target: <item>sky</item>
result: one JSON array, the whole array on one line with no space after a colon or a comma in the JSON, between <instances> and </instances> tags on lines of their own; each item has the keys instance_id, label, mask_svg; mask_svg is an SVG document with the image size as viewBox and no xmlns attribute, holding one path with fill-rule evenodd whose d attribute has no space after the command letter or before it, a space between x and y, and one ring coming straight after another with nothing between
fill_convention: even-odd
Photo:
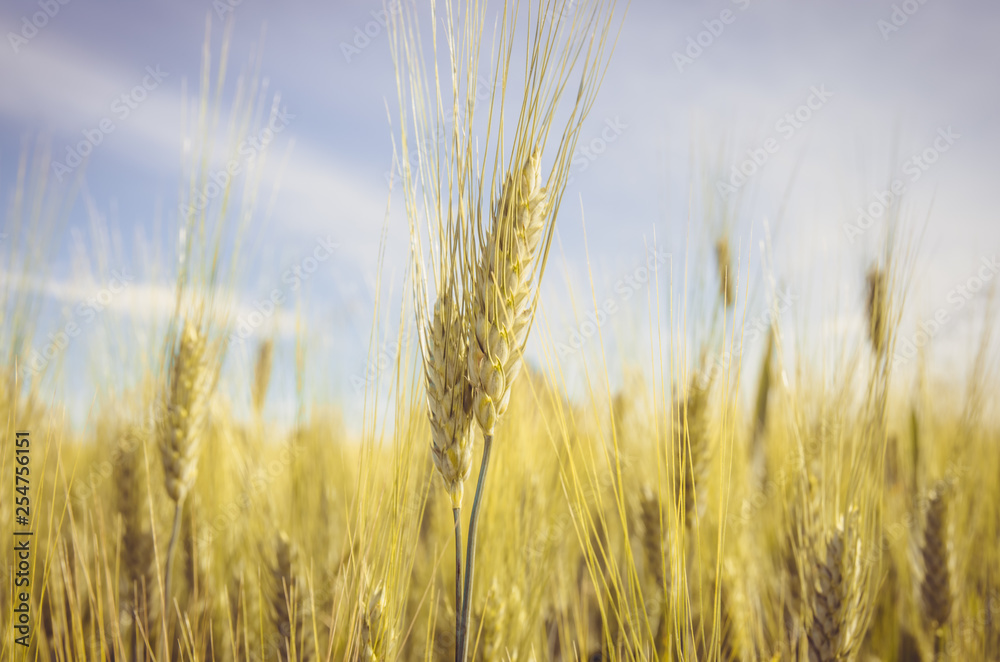
<instances>
[{"instance_id":1,"label":"sky","mask_svg":"<svg viewBox=\"0 0 1000 662\"><path fill-rule=\"evenodd\" d=\"M995 275L1000 233L995 195L1000 147L1000 6L984 0L655 2L635 0L630 5L600 94L580 135L543 292L540 335L567 365L568 381L584 379L576 356L600 352L585 311L612 301L601 332L616 373L649 357L650 305L666 318L692 288L711 289L711 247L723 228L740 260L742 317L753 328L777 300L792 339L860 343L865 269L882 249L889 214L879 212L881 202L901 200L900 222L914 256L901 338L925 346L945 364L967 362ZM238 75L259 71L265 91L257 99L265 123L272 107L281 115L258 171L261 192L250 227L241 236L243 269L232 287L238 323L259 310L268 314L230 358L235 370L250 369L255 341L273 332L279 339L270 415L285 419L294 408L294 332L302 325L309 353L307 380L314 395L357 412L374 364L393 362L407 263L407 225L397 184L390 197L394 130L398 127L396 84L381 2L348 2L11 0L0 5L0 188L8 206L16 188L19 158L50 147L49 185L73 202L51 233L43 233L47 268L33 283L44 300L30 354L74 320L83 329L53 360L52 396L71 402L73 420L86 421L107 377L134 378L134 358L123 328L153 338L172 309L171 269L176 256L179 195L192 156L191 125L208 31L208 58L217 66L227 22L232 29L221 109L245 109L249 102L236 96ZM21 248L7 239L0 270L6 280ZM272 315L265 300L276 290L285 296ZM725 226L707 207L734 209ZM226 153L225 132L218 132L216 156ZM656 265L658 288L642 266ZM371 353L374 316L382 321ZM772 257L760 256L764 239Z\"/></svg>"}]
</instances>

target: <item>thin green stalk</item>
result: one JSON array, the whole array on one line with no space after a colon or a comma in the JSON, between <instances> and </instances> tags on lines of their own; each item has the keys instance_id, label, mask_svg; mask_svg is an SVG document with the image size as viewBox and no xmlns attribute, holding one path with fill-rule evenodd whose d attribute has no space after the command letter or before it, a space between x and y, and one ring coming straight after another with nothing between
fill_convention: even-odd
<instances>
[{"instance_id":1,"label":"thin green stalk","mask_svg":"<svg viewBox=\"0 0 1000 662\"><path fill-rule=\"evenodd\" d=\"M462 615L458 631L458 648L460 655L457 662L466 662L468 655L468 630L472 592L477 526L484 493L484 485L489 463L492 440L492 435L484 435L484 452L471 514L468 536L464 585L464 591L462 599Z\"/></svg>"},{"instance_id":2,"label":"thin green stalk","mask_svg":"<svg viewBox=\"0 0 1000 662\"><path fill-rule=\"evenodd\" d=\"M170 591L172 562L177 540L179 534L182 515L183 497L176 502L172 533L169 541L165 565L164 589L163 602L164 602L162 623L163 623L163 643L164 659L168 659L170 645L167 630L170 606Z\"/></svg>"},{"instance_id":3,"label":"thin green stalk","mask_svg":"<svg viewBox=\"0 0 1000 662\"><path fill-rule=\"evenodd\" d=\"M455 583L455 615L456 633L458 632L461 624L462 602L462 560L461 537L461 527L460 508L453 508L455 547L456 574ZM460 649L456 638L456 662L461 662L460 655Z\"/></svg>"}]
</instances>

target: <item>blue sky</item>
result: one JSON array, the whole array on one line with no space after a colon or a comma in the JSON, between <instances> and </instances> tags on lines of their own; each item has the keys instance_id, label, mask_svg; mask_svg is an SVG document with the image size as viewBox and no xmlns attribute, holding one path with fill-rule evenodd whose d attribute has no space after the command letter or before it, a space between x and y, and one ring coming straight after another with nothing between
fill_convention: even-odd
<instances>
[{"instance_id":1,"label":"blue sky","mask_svg":"<svg viewBox=\"0 0 1000 662\"><path fill-rule=\"evenodd\" d=\"M879 247L884 220L856 236L846 228L896 180L905 191L907 227L923 230L903 335L945 308L949 317L932 342L940 357L964 357L986 294L955 295L1000 248L995 188L1000 172L1000 84L1000 6L984 1L780 1L649 2L633 1L601 93L586 125L559 221L559 241L545 287L545 332L552 343L565 341L580 324L565 301L568 287L582 303L589 301L588 254L596 298L626 304L614 286L641 264L655 234L679 292L686 264L695 282L713 240L698 212L705 183L714 188L749 158L764 159L745 187L730 233L752 275L758 273L765 218L772 232L775 278L802 296L786 315L791 334L813 328L836 339L858 334L863 271ZM170 284L158 280L150 254L168 260L183 160L182 98L197 90L207 16L212 19L212 55L217 58L225 19L235 16L225 100L232 101L235 77L258 51L270 101L275 93L289 121L275 139L262 177L263 203L247 238L246 271L235 294L245 316L323 241L337 246L278 314L279 362L290 364L297 299L311 349L310 383L319 397L341 398L349 409L359 402L350 377L363 376L379 273L379 244L386 232L381 313L398 310L406 255L406 226L398 193L390 203L386 175L390 168L396 91L387 33L377 19L381 2L148 1L136 2L13 0L0 6L0 185L10 194L24 140L48 139L56 163L96 129L113 127L91 151L75 204L58 235L51 237L52 275L38 336L64 327L67 313L108 284L106 274L89 281L80 275L81 256L100 254L92 228L96 218L109 229L107 269L131 270L136 280L116 302L115 323L100 319L66 349L63 388L83 393L116 356L110 328L130 318L163 319ZM633 359L630 333L641 337L648 317L641 307L623 305L607 327L621 360ZM293 379L279 370L273 392L275 416L290 412ZM764 306L764 291L752 297L748 320Z\"/></svg>"}]
</instances>

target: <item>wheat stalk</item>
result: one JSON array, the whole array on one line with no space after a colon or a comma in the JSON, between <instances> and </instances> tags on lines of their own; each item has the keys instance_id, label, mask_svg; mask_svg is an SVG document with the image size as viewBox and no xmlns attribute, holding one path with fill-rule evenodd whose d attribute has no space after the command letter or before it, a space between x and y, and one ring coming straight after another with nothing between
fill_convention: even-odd
<instances>
[{"instance_id":1,"label":"wheat stalk","mask_svg":"<svg viewBox=\"0 0 1000 662\"><path fill-rule=\"evenodd\" d=\"M569 176L569 167L582 122L592 106L606 66L608 32L614 7L601 0L540 0L528 8L529 26L526 73L508 166L501 157L514 30L520 10L518 3L504 2L486 129L487 154L480 159L474 131L477 75L487 4L480 0L457 9L451 2L445 3L444 33L450 60L451 99L442 92L440 71L426 72L416 20L404 8L390 25L390 42L396 67L401 118L411 118L420 158L416 179L409 166L410 121L401 119L402 174L411 239L417 253L415 287L422 286L419 218L426 218L438 245L437 296L449 292L455 275L461 284L459 310L466 311L468 344L467 369L472 391L471 410L484 434L484 451L469 527L463 595L460 601L457 661L465 661L477 525L496 424L507 409L512 386L521 368L522 355L537 301L537 286L543 273L558 205ZM581 71L579 87L556 150L555 166L542 187L541 156L572 72ZM460 452L440 463L455 504L465 464ZM439 330L447 337L453 325L446 298ZM432 2L434 63L438 59L437 12ZM445 429L441 444L457 452L453 430ZM442 148L427 143L427 137L443 135L450 138ZM483 189L498 193L484 214ZM438 400L442 414L459 399ZM473 250L466 244L475 230L478 241ZM492 177L486 177L485 167L493 159ZM424 297L417 295L418 322ZM455 120L451 128L441 119L447 115Z\"/></svg>"},{"instance_id":2,"label":"wheat stalk","mask_svg":"<svg viewBox=\"0 0 1000 662\"><path fill-rule=\"evenodd\" d=\"M541 186L540 152L535 148L519 173L510 176L493 211L489 233L481 243L478 262L473 275L468 363L469 377L473 390L472 411L484 435L484 452L469 527L461 621L459 627L460 660L466 660L468 645L468 628L478 520L496 425L507 409L512 385L520 371L523 351L534 308L532 273L545 223L547 207L545 190Z\"/></svg>"},{"instance_id":3,"label":"wheat stalk","mask_svg":"<svg viewBox=\"0 0 1000 662\"><path fill-rule=\"evenodd\" d=\"M712 598L712 608L713 624L709 639L706 641L704 635L698 636L696 641L697 659L701 660L716 659L720 662L735 662L741 659L736 629L737 625L734 620L730 604L729 592L726 583L721 575L722 569L718 568L720 575L715 578L715 592ZM692 627L696 633L704 626L704 619L698 618L697 624ZM716 650L716 642L718 642L718 655L713 657ZM716 600L718 608L716 613Z\"/></svg>"},{"instance_id":4,"label":"wheat stalk","mask_svg":"<svg viewBox=\"0 0 1000 662\"><path fill-rule=\"evenodd\" d=\"M456 569L455 574L455 611L457 632L462 611L462 581L461 510L465 482L470 476L472 465L472 388L467 375L468 332L464 306L456 289L457 266L464 250L462 228L449 221L438 236L436 272L440 290L430 318L424 321L426 296L418 241L414 241L418 255L414 261L414 274L416 313L421 330L419 338L423 363L431 437L432 459L450 499L453 513ZM411 229L415 239L419 236Z\"/></svg>"},{"instance_id":5,"label":"wheat stalk","mask_svg":"<svg viewBox=\"0 0 1000 662\"><path fill-rule=\"evenodd\" d=\"M167 398L165 424L160 436L160 447L167 493L175 505L173 526L165 562L164 595L164 647L169 648L166 625L169 609L172 562L180 529L184 502L195 480L198 460L214 376L207 364L205 335L192 320L187 319L172 352Z\"/></svg>"}]
</instances>

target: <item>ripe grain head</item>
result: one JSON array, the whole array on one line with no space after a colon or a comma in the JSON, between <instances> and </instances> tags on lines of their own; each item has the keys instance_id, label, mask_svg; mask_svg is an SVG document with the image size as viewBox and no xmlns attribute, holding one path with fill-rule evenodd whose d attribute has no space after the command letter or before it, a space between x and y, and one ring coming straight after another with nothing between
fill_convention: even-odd
<instances>
[{"instance_id":1,"label":"ripe grain head","mask_svg":"<svg viewBox=\"0 0 1000 662\"><path fill-rule=\"evenodd\" d=\"M424 366L429 414L432 436L432 449L435 466L444 483L454 508L460 508L464 491L464 484L472 470L472 443L471 426L472 389L466 375L467 336L465 323L460 305L454 299L452 293L445 291L435 304L425 343L428 353Z\"/></svg>"},{"instance_id":2,"label":"ripe grain head","mask_svg":"<svg viewBox=\"0 0 1000 662\"><path fill-rule=\"evenodd\" d=\"M531 277L545 226L547 209L546 191L541 187L540 154L536 148L520 171L509 178L495 207L489 233L482 245L475 271L470 316L471 333L468 360L469 377L474 389L473 410L480 427L487 434L492 435L498 420L506 411L509 402L510 388L520 371L523 350L534 309Z\"/></svg>"},{"instance_id":3,"label":"ripe grain head","mask_svg":"<svg viewBox=\"0 0 1000 662\"><path fill-rule=\"evenodd\" d=\"M194 482L214 376L207 363L205 334L192 320L188 319L184 324L173 350L170 369L166 415L160 442L167 491L172 501L179 502L184 499Z\"/></svg>"}]
</instances>

